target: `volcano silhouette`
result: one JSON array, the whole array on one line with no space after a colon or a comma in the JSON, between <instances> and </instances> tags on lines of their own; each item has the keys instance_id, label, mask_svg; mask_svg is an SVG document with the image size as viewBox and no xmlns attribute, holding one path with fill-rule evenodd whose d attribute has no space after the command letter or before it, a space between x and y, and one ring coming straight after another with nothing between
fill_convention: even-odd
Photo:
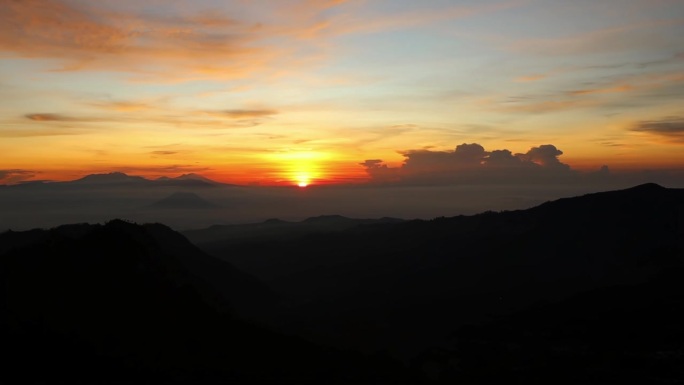
<instances>
[{"instance_id":1,"label":"volcano silhouette","mask_svg":"<svg viewBox=\"0 0 684 385\"><path fill-rule=\"evenodd\" d=\"M208 201L194 193L188 192L177 192L146 207L152 209L207 209L218 208L219 206Z\"/></svg>"}]
</instances>

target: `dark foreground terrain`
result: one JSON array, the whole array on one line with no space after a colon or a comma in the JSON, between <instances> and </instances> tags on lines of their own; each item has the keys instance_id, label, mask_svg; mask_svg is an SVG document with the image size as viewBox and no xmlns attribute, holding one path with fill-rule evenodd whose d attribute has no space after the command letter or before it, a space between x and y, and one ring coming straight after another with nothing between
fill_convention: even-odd
<instances>
[{"instance_id":1,"label":"dark foreground terrain","mask_svg":"<svg viewBox=\"0 0 684 385\"><path fill-rule=\"evenodd\" d=\"M314 345L299 338L280 335L240 319L240 313L250 314L254 306L268 306L277 297L255 279L238 271L227 263L205 255L179 234L160 224L140 226L116 220L103 225L75 225L59 227L48 231L8 232L0 235L0 275L2 294L0 305L2 365L1 380L28 382L103 382L260 383L333 383L395 381L409 374L401 365L385 357L369 357Z\"/></svg>"},{"instance_id":2,"label":"dark foreground terrain","mask_svg":"<svg viewBox=\"0 0 684 385\"><path fill-rule=\"evenodd\" d=\"M69 225L52 229L0 233L1 324L2 380L103 382L108 381L275 383L305 383L624 384L684 384L684 191L650 185L559 200L526 210L434 219L430 221L358 220L329 215L297 223L273 220L255 225L214 227L180 234L162 225L137 225L116 220L103 225Z\"/></svg>"}]
</instances>

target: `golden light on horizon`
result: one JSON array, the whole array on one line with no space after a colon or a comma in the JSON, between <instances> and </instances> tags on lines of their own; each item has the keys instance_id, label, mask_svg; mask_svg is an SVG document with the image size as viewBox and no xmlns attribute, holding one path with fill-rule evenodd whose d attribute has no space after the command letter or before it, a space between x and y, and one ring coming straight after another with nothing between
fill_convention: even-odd
<instances>
[{"instance_id":1,"label":"golden light on horizon","mask_svg":"<svg viewBox=\"0 0 684 385\"><path fill-rule=\"evenodd\" d=\"M295 177L295 180L298 186L301 187L306 187L311 183L311 179L310 175L306 172L300 172L302 173L298 173Z\"/></svg>"},{"instance_id":2,"label":"golden light on horizon","mask_svg":"<svg viewBox=\"0 0 684 385\"><path fill-rule=\"evenodd\" d=\"M159 7L152 0L96 2L53 0L40 12L31 1L0 2L0 27L0 52L0 155L0 185L4 181L72 180L90 174L117 171L152 178L196 172L229 184L277 186L322 185L371 182L388 168L401 168L409 153L435 152L434 160L463 143L477 143L490 151L505 150L515 155L544 144L553 144L564 153L559 160L576 170L595 170L602 166L632 171L681 169L684 162L681 99L684 80L680 40L684 2L630 0L630 7L606 7L599 2L585 2L566 16L582 22L557 24L547 16L564 14L566 1L552 0L499 7L482 6L479 2L362 2L328 1L255 2L200 0ZM479 21L449 22L486 15L497 30L480 29ZM528 27L516 28L522 11L530 15ZM367 160L382 160L382 167L373 171L364 165ZM438 172L441 166L428 160L424 172ZM405 28L407 15L418 19ZM410 50L400 43L410 38ZM387 43L377 50L378 38Z\"/></svg>"},{"instance_id":3,"label":"golden light on horizon","mask_svg":"<svg viewBox=\"0 0 684 385\"><path fill-rule=\"evenodd\" d=\"M327 153L312 151L294 151L268 155L268 158L280 166L280 171L279 173L283 180L286 180L300 187L305 187L311 184L316 180L325 179L326 175L324 171L324 163L332 156Z\"/></svg>"}]
</instances>

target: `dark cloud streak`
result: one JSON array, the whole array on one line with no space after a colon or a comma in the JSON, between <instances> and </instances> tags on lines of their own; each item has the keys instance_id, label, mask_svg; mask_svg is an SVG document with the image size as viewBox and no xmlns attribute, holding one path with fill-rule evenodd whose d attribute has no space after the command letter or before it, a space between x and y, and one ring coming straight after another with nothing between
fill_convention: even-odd
<instances>
[{"instance_id":1,"label":"dark cloud streak","mask_svg":"<svg viewBox=\"0 0 684 385\"><path fill-rule=\"evenodd\" d=\"M632 131L641 132L684 140L684 117L680 116L673 116L671 117L667 117L659 120L643 121L639 122L631 129Z\"/></svg>"},{"instance_id":2,"label":"dark cloud streak","mask_svg":"<svg viewBox=\"0 0 684 385\"><path fill-rule=\"evenodd\" d=\"M50 121L71 122L76 121L80 121L79 119L59 114L49 113L34 113L30 114L26 114L25 117L26 118L33 121L39 121L43 122Z\"/></svg>"},{"instance_id":3,"label":"dark cloud streak","mask_svg":"<svg viewBox=\"0 0 684 385\"><path fill-rule=\"evenodd\" d=\"M69 122L73 123L102 122L113 121L115 120L104 117L82 117L66 115L55 113L31 113L24 115L24 119L25 118L32 121L41 122Z\"/></svg>"},{"instance_id":4,"label":"dark cloud streak","mask_svg":"<svg viewBox=\"0 0 684 385\"><path fill-rule=\"evenodd\" d=\"M0 184L12 184L20 182L32 178L37 174L34 172L29 170L17 169L2 169L0 172Z\"/></svg>"}]
</instances>

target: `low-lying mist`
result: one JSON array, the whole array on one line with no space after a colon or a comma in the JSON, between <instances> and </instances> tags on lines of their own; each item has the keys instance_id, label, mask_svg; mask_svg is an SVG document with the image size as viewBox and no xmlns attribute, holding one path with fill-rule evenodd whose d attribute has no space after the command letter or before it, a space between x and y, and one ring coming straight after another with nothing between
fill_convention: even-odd
<instances>
[{"instance_id":1,"label":"low-lying mist","mask_svg":"<svg viewBox=\"0 0 684 385\"><path fill-rule=\"evenodd\" d=\"M287 220L299 220L314 216L333 214L359 218L393 217L407 219L428 219L440 216L466 215L491 210L496 211L528 208L550 200L598 191L630 187L630 183L626 181L609 184L574 184L496 185L492 184L459 186L380 186L366 185L290 187L252 187L219 185L210 187L137 185L82 185L66 183L35 183L0 187L0 231L51 227L67 223L99 223L118 218L141 223L160 222L179 230L207 227L216 224L230 224L258 222L271 218Z\"/></svg>"}]
</instances>

